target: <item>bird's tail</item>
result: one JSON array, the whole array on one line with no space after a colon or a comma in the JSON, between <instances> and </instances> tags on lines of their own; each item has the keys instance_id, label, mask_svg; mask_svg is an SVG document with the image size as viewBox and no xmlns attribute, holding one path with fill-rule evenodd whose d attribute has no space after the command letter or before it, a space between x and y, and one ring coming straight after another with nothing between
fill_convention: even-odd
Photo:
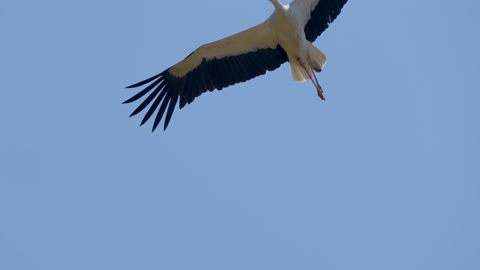
<instances>
[{"instance_id":1,"label":"bird's tail","mask_svg":"<svg viewBox=\"0 0 480 270\"><path fill-rule=\"evenodd\" d=\"M322 52L312 44L311 45L311 49L313 57L312 61L313 66L312 67L315 71L320 72L323 68L327 60L325 54ZM300 64L296 61L291 61L290 64L291 64L291 68L292 74L294 81L298 82L302 82L306 80L308 80L314 75L312 74L307 74L306 70L302 68Z\"/></svg>"},{"instance_id":2,"label":"bird's tail","mask_svg":"<svg viewBox=\"0 0 480 270\"><path fill-rule=\"evenodd\" d=\"M311 46L313 54L313 59L315 64L314 69L318 72L320 72L323 68L327 61L326 55L312 44Z\"/></svg>"},{"instance_id":3,"label":"bird's tail","mask_svg":"<svg viewBox=\"0 0 480 270\"><path fill-rule=\"evenodd\" d=\"M297 61L293 61L291 62L290 62L292 74L294 81L298 82L302 82L309 79L309 77L307 73L306 72Z\"/></svg>"}]
</instances>

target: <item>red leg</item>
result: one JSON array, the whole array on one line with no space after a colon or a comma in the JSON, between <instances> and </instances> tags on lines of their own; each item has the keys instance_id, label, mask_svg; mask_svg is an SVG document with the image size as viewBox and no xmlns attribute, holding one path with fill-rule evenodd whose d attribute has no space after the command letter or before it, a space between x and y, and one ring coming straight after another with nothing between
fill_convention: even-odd
<instances>
[{"instance_id":1,"label":"red leg","mask_svg":"<svg viewBox=\"0 0 480 270\"><path fill-rule=\"evenodd\" d=\"M305 67L301 62L300 64L301 66L305 71L316 88L318 96L322 99L320 100L325 100L325 97L323 95L323 90L318 81L316 77L314 72L312 70L313 75L313 79L312 77Z\"/></svg>"}]
</instances>

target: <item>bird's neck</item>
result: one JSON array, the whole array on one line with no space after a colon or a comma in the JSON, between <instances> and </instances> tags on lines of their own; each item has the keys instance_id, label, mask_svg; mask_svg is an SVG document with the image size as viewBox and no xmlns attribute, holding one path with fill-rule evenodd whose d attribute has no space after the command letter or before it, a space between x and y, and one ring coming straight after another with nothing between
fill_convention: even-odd
<instances>
[{"instance_id":1,"label":"bird's neck","mask_svg":"<svg viewBox=\"0 0 480 270\"><path fill-rule=\"evenodd\" d=\"M280 0L270 0L273 5L274 5L275 9L279 12L283 12L285 11L283 5L278 1Z\"/></svg>"}]
</instances>

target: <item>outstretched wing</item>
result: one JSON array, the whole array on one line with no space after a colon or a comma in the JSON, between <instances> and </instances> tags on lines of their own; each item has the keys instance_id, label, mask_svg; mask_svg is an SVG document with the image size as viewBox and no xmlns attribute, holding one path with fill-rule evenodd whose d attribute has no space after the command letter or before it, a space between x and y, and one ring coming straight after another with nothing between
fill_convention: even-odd
<instances>
[{"instance_id":1,"label":"outstretched wing","mask_svg":"<svg viewBox=\"0 0 480 270\"><path fill-rule=\"evenodd\" d=\"M328 28L329 24L333 22L340 13L342 8L347 2L347 0L294 0L289 6L297 12L303 16L298 16L305 21L303 23L305 26L304 30L306 35L306 39L312 42L316 40L316 38Z\"/></svg>"},{"instance_id":2,"label":"outstretched wing","mask_svg":"<svg viewBox=\"0 0 480 270\"><path fill-rule=\"evenodd\" d=\"M127 88L134 88L147 85L147 87L123 103L130 103L148 95L130 116L136 115L147 107L149 107L141 123L142 126L152 115L156 113L152 131L155 130L165 113L164 130L168 126L177 102L179 102L179 109L183 108L186 104L190 104L194 99L207 91L220 90L225 87L257 77L275 69L288 60L286 53L279 45L275 35L270 26L269 21L263 23L239 33L211 43L203 45L193 52L183 60L166 70L150 78L130 86Z\"/></svg>"}]
</instances>

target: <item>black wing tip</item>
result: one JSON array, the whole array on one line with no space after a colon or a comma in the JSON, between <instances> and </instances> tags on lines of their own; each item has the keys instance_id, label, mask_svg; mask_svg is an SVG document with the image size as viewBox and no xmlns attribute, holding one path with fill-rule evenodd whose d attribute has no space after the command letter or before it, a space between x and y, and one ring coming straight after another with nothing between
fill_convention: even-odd
<instances>
[{"instance_id":1,"label":"black wing tip","mask_svg":"<svg viewBox=\"0 0 480 270\"><path fill-rule=\"evenodd\" d=\"M157 127L158 126L152 126L151 133L154 133ZM164 125L163 131L165 132L168 126L169 125L165 126Z\"/></svg>"},{"instance_id":2,"label":"black wing tip","mask_svg":"<svg viewBox=\"0 0 480 270\"><path fill-rule=\"evenodd\" d=\"M152 81L165 75L165 73L169 70L166 70L162 72L151 77L134 84L130 85L125 88L129 89L136 88L146 84Z\"/></svg>"},{"instance_id":3,"label":"black wing tip","mask_svg":"<svg viewBox=\"0 0 480 270\"><path fill-rule=\"evenodd\" d=\"M140 127L144 125L158 109L159 105L162 101L167 103L170 99L169 95L166 95L170 90L168 86L168 77L166 74L167 70L163 72L145 80L127 87L128 88L133 88L148 84L145 89L144 89L125 101L121 104L126 104L131 103L138 100L143 97L148 93L150 93L137 108L131 113L129 117L132 117L138 114L142 111L147 107L149 107L148 111L144 116L140 124ZM163 115L162 109L165 110L165 109L161 107L157 114L152 130L152 132L155 130Z\"/></svg>"},{"instance_id":4,"label":"black wing tip","mask_svg":"<svg viewBox=\"0 0 480 270\"><path fill-rule=\"evenodd\" d=\"M136 88L145 84L149 82L150 81L144 82L146 81L142 81L128 86L125 88L129 89Z\"/></svg>"},{"instance_id":5,"label":"black wing tip","mask_svg":"<svg viewBox=\"0 0 480 270\"><path fill-rule=\"evenodd\" d=\"M135 99L132 98L134 97L130 98L129 99L124 101L124 102L121 103L123 104L128 104L134 101Z\"/></svg>"}]
</instances>

